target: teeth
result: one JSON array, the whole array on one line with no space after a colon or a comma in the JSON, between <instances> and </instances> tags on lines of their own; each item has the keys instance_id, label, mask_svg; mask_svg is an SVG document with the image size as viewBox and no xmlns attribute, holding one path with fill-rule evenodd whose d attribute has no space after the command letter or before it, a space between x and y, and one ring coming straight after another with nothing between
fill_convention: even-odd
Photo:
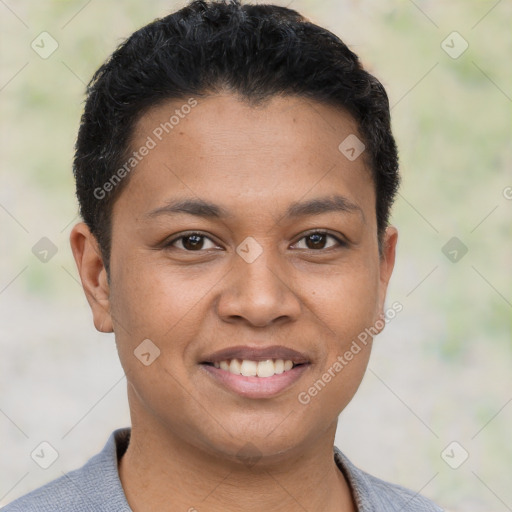
<instances>
[{"instance_id":1,"label":"teeth","mask_svg":"<svg viewBox=\"0 0 512 512\"><path fill-rule=\"evenodd\" d=\"M238 374L236 375L240 374L241 367L241 363L238 360L234 359L233 359L229 365L228 371L229 370L231 373Z\"/></svg>"},{"instance_id":2,"label":"teeth","mask_svg":"<svg viewBox=\"0 0 512 512\"><path fill-rule=\"evenodd\" d=\"M273 361L271 360L267 360L265 361L260 361L257 366L257 376L260 377L270 377L274 375L275 373L275 366Z\"/></svg>"},{"instance_id":3,"label":"teeth","mask_svg":"<svg viewBox=\"0 0 512 512\"><path fill-rule=\"evenodd\" d=\"M293 361L280 359L274 360L270 359L262 361L242 360L233 359L213 363L215 367L227 371L236 375L249 376L257 376L261 378L265 378L291 370L294 364Z\"/></svg>"},{"instance_id":4,"label":"teeth","mask_svg":"<svg viewBox=\"0 0 512 512\"><path fill-rule=\"evenodd\" d=\"M257 374L258 363L254 361L247 360L243 360L242 362L240 371L241 375L246 376L256 376Z\"/></svg>"}]
</instances>

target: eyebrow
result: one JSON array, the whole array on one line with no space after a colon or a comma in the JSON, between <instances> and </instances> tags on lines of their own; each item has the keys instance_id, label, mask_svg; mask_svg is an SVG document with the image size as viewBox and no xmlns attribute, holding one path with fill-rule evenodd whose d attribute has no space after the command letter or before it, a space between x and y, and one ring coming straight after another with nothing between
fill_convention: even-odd
<instances>
[{"instance_id":1,"label":"eyebrow","mask_svg":"<svg viewBox=\"0 0 512 512\"><path fill-rule=\"evenodd\" d=\"M145 217L152 218L162 215L187 214L207 218L218 218L231 217L232 215L225 209L213 203L200 199L178 199L169 201L165 205L152 210L145 215Z\"/></svg>"},{"instance_id":2,"label":"eyebrow","mask_svg":"<svg viewBox=\"0 0 512 512\"><path fill-rule=\"evenodd\" d=\"M334 212L355 213L360 213L360 214L365 222L364 213L360 206L351 201L346 197L338 195L327 197L319 198L304 202L298 202L294 203L290 206L285 214L285 218L294 218L302 216L320 215L321 214Z\"/></svg>"},{"instance_id":3,"label":"eyebrow","mask_svg":"<svg viewBox=\"0 0 512 512\"><path fill-rule=\"evenodd\" d=\"M288 208L282 218L295 218L307 216L318 215L334 212L353 213L359 213L365 222L364 213L360 206L354 203L344 196L335 195L333 196L313 199L308 201L292 203ZM232 218L234 215L224 208L211 202L200 199L176 199L168 202L164 205L148 212L144 217L153 218L163 215L168 215L187 214L205 218Z\"/></svg>"}]
</instances>

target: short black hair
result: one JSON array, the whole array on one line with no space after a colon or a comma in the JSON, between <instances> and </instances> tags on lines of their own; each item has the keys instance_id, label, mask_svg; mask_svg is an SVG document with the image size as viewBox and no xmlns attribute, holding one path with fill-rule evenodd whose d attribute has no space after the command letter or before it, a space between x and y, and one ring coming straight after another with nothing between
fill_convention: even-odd
<instances>
[{"instance_id":1,"label":"short black hair","mask_svg":"<svg viewBox=\"0 0 512 512\"><path fill-rule=\"evenodd\" d=\"M391 131L389 101L383 85L363 68L357 56L333 33L310 22L296 11L276 5L244 5L238 0L203 1L196 0L174 13L156 20L133 33L95 73L87 88L87 95L77 139L73 170L76 181L76 190L82 218L98 241L108 273L111 244L111 215L113 205L129 178L126 166L135 124L149 108L171 99L184 99L227 91L254 105L277 95L294 95L344 109L357 121L359 135L365 145L365 158L375 183L377 225L380 246L399 183L397 148ZM124 162L125 172L120 172Z\"/></svg>"}]
</instances>

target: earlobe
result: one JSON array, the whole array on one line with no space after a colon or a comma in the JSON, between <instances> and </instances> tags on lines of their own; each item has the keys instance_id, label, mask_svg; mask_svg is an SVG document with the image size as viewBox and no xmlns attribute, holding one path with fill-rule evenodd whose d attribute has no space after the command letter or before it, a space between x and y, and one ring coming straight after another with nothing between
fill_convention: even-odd
<instances>
[{"instance_id":1,"label":"earlobe","mask_svg":"<svg viewBox=\"0 0 512 512\"><path fill-rule=\"evenodd\" d=\"M108 333L113 332L113 325L110 310L110 290L106 271L98 242L85 223L81 222L74 226L70 235L70 244L80 277L85 294L92 311L94 323L97 330L101 332Z\"/></svg>"}]
</instances>

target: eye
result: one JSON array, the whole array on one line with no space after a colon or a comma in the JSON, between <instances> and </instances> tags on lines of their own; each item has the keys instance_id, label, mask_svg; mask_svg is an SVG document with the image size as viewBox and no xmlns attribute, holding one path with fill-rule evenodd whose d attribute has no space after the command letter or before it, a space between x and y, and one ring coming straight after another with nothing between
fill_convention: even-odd
<instances>
[{"instance_id":1,"label":"eye","mask_svg":"<svg viewBox=\"0 0 512 512\"><path fill-rule=\"evenodd\" d=\"M320 231L316 231L308 234L301 238L295 245L297 246L302 243L306 246L295 248L304 249L315 250L328 249L337 245L346 247L347 243L332 235L326 232ZM328 242L330 239L331 243Z\"/></svg>"},{"instance_id":2,"label":"eye","mask_svg":"<svg viewBox=\"0 0 512 512\"><path fill-rule=\"evenodd\" d=\"M216 248L218 247L213 241L204 235L199 233L189 233L173 239L166 244L166 247L174 247L185 250L190 252Z\"/></svg>"}]
</instances>

